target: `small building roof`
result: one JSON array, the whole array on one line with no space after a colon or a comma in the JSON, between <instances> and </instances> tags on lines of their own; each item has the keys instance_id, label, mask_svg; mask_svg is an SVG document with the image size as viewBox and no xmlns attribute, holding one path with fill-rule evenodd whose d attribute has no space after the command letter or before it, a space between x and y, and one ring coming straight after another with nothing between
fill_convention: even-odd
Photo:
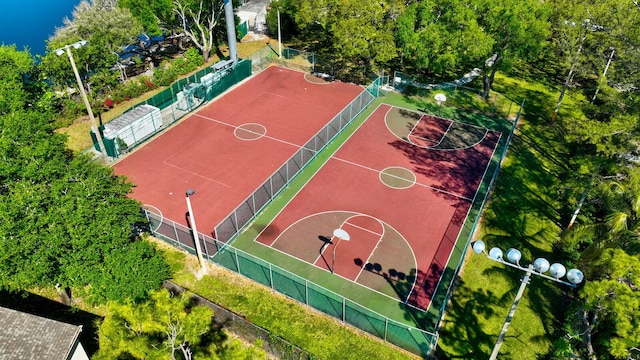
<instances>
[{"instance_id":1,"label":"small building roof","mask_svg":"<svg viewBox=\"0 0 640 360\"><path fill-rule=\"evenodd\" d=\"M0 306L0 359L10 359L14 360L35 359L66 360L74 347L83 326L69 324L10 309Z\"/></svg>"}]
</instances>

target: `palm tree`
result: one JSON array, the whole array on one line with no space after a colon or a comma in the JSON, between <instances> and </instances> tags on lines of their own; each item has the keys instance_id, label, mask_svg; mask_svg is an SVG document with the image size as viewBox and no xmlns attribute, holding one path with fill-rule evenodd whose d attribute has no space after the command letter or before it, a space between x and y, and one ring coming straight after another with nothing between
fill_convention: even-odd
<instances>
[{"instance_id":1,"label":"palm tree","mask_svg":"<svg viewBox=\"0 0 640 360\"><path fill-rule=\"evenodd\" d=\"M561 246L565 248L573 248L580 252L579 261L584 269L588 269L589 265L600 258L605 249L614 248L619 248L631 255L640 254L640 185L637 180L633 180L634 175L621 180L604 180L596 187L599 195L592 204L596 209L594 222L589 224L578 224L568 229L562 234Z\"/></svg>"}]
</instances>

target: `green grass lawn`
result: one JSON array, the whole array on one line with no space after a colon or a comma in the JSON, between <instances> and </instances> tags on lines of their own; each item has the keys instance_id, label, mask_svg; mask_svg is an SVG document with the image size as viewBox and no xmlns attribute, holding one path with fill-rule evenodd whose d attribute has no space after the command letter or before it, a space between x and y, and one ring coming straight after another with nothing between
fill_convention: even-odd
<instances>
[{"instance_id":1,"label":"green grass lawn","mask_svg":"<svg viewBox=\"0 0 640 360\"><path fill-rule=\"evenodd\" d=\"M198 279L194 274L198 272L196 258L158 241L159 246L163 249L174 273L172 281L234 312L308 352L316 359L372 359L390 360L395 359L416 359L417 357L354 328L342 325L338 320L322 314L242 276L215 265L209 265L208 274Z\"/></svg>"},{"instance_id":2,"label":"green grass lawn","mask_svg":"<svg viewBox=\"0 0 640 360\"><path fill-rule=\"evenodd\" d=\"M525 98L523 117L484 215L481 227L476 237L485 240L489 247L498 246L505 250L511 246L523 251L523 265L542 255L552 262L558 259L552 253L552 245L563 226L554 192L567 169L563 166L564 143L555 126L549 120L559 93L542 85L497 75L494 89L519 104ZM341 325L337 321L315 312L240 276L226 272L216 272L199 280L183 264L185 254L172 252L170 256L176 274L174 280L181 285L244 316L248 319L299 346L321 359L404 359L412 356L358 331ZM438 354L439 358L486 358L491 351L516 292L523 274L478 255L470 254L441 328ZM552 331L563 310L562 292L570 290L542 278L533 278L519 306L503 345L500 358L535 359L546 352L553 339ZM441 109L433 103L431 93L424 98L408 97L392 94L381 100L407 109L420 109L452 118L462 114L455 107L474 108L491 111L491 107L475 103L477 99L458 93L447 93L449 100ZM72 128L60 130L69 134L71 149L82 150L91 144L82 140L90 127L80 122ZM578 111L582 99L569 93L564 101L558 121L582 115ZM265 222L278 212L274 207L263 214ZM513 110L496 101L494 106L513 115ZM288 198L283 197L271 205L282 207ZM466 121L479 121L483 126L482 117L470 116ZM375 104L366 111L373 111ZM115 113L106 117L115 118Z\"/></svg>"},{"instance_id":3,"label":"green grass lawn","mask_svg":"<svg viewBox=\"0 0 640 360\"><path fill-rule=\"evenodd\" d=\"M505 250L510 247L519 248L523 253L521 264L525 266L538 257L546 257L550 262L563 261L552 254L552 245L557 239L563 225L555 192L568 169L562 160L565 155L564 142L555 125L548 122L559 93L541 85L499 76L496 80L495 89L515 99L526 99L523 117L483 217L482 227L475 238L484 240L488 248L497 246ZM467 262L443 323L438 352L440 358L486 358L490 354L520 284L523 272L489 260L470 251ZM536 359L547 352L554 338L553 330L561 316L565 304L561 295L563 291L573 291L567 287L539 277L533 277L518 307L501 349L500 359ZM580 115L577 111L580 101L566 97L560 116L567 118Z\"/></svg>"},{"instance_id":4,"label":"green grass lawn","mask_svg":"<svg viewBox=\"0 0 640 360\"><path fill-rule=\"evenodd\" d=\"M89 132L91 129L91 123L88 116L84 116L79 118L70 125L56 130L59 132L67 135L67 147L75 152L80 152L90 148L92 144ZM101 115L104 124L116 118L134 106L152 97L165 89L165 87L161 87L148 92L137 98L118 104L108 111ZM254 53L262 48L266 47L266 43L261 41L255 41L257 42L238 43L238 57L242 58ZM202 66L197 70L210 66L219 60L219 59L214 53L208 63ZM221 49L224 55L228 53L227 47ZM188 77L198 70L180 77L181 78ZM275 40L271 40L271 44L277 44ZM97 114L96 121L98 121Z\"/></svg>"}]
</instances>

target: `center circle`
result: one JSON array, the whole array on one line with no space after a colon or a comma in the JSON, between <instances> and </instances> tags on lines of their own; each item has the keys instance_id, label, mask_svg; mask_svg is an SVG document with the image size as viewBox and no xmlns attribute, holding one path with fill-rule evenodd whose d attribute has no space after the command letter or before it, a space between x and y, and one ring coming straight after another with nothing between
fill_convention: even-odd
<instances>
[{"instance_id":1,"label":"center circle","mask_svg":"<svg viewBox=\"0 0 640 360\"><path fill-rule=\"evenodd\" d=\"M413 171L410 170L403 167L389 167L384 169L379 173L380 181L387 186L396 189L406 189L412 187L416 182L416 177Z\"/></svg>"},{"instance_id":2,"label":"center circle","mask_svg":"<svg viewBox=\"0 0 640 360\"><path fill-rule=\"evenodd\" d=\"M267 130L263 125L256 123L246 123L239 126L234 130L234 134L238 139L242 140L251 141L256 140L262 137L266 134Z\"/></svg>"}]
</instances>

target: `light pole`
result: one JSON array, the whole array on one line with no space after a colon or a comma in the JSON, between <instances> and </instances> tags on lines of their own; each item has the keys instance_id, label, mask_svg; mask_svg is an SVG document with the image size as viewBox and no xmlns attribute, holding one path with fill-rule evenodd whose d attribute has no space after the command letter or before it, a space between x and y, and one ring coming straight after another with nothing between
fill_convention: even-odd
<instances>
[{"instance_id":1,"label":"light pole","mask_svg":"<svg viewBox=\"0 0 640 360\"><path fill-rule=\"evenodd\" d=\"M350 236L345 230L341 229L335 229L333 232L333 236L338 239L334 247L333 246L331 271L332 275L334 273L334 269L336 253L336 249L339 244L341 240L348 241L350 240Z\"/></svg>"},{"instance_id":2,"label":"light pole","mask_svg":"<svg viewBox=\"0 0 640 360\"><path fill-rule=\"evenodd\" d=\"M479 254L483 253L490 259L525 272L524 277L508 314L502 328L501 332L490 356L490 360L496 359L501 347L508 328L516 310L518 304L530 279L531 275L537 275L547 279L573 287L582 282L584 277L583 273L577 269L570 269L568 272L563 265L558 263L550 264L545 258L538 258L531 264L526 267L522 267L519 263L522 255L520 251L514 248L508 249L506 253L507 261L503 260L503 253L501 249L496 247L492 248L487 255L485 251L485 245L483 241L479 240L473 243L473 251ZM568 282L559 279L566 275ZM543 274L548 271L550 272L551 276Z\"/></svg>"},{"instance_id":3,"label":"light pole","mask_svg":"<svg viewBox=\"0 0 640 360\"><path fill-rule=\"evenodd\" d=\"M278 29L278 33L279 51L279 58L283 57L282 56L282 50L281 31L280 13L280 9L278 6L277 11Z\"/></svg>"},{"instance_id":4,"label":"light pole","mask_svg":"<svg viewBox=\"0 0 640 360\"><path fill-rule=\"evenodd\" d=\"M69 59L76 79L78 84L80 93L88 113L91 123L92 130L96 135L97 140L102 154L107 160L108 158L101 134L97 125L87 96L79 74L72 54L70 48L72 47L77 49L87 44L87 40L82 40L72 44L67 45L54 51L59 57L66 51Z\"/></svg>"},{"instance_id":5,"label":"light pole","mask_svg":"<svg viewBox=\"0 0 640 360\"><path fill-rule=\"evenodd\" d=\"M190 200L190 196L195 195L195 190L189 188L186 192L186 200L188 211L189 219L189 223L193 233L194 242L195 242L196 251L199 263L202 269L206 269L206 265L203 258L201 249L195 220Z\"/></svg>"}]
</instances>

